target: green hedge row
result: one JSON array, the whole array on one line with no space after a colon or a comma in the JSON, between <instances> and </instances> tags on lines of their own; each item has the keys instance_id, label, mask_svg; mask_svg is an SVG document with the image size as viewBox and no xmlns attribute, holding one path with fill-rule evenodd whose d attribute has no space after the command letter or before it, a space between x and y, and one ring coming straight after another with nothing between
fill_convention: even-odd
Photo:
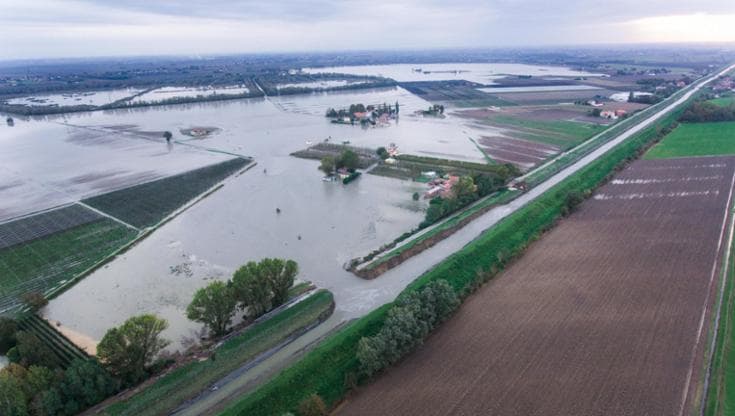
<instances>
[{"instance_id":1,"label":"green hedge row","mask_svg":"<svg viewBox=\"0 0 735 416\"><path fill-rule=\"evenodd\" d=\"M620 166L626 162L635 159L646 146L664 134L663 128L674 123L680 112L676 111L619 145L597 160L560 183L523 208L494 226L464 248L417 279L405 289L399 297L419 289L433 281L444 279L460 294L468 294L497 273L513 258L521 253L529 244L554 225L566 207L568 195L572 193L587 193L601 184ZM356 354L358 342L363 337L373 336L381 329L387 311L392 304L386 304L329 338L300 361L250 395L246 396L225 411L224 415L277 415L295 411L302 400L315 393L319 395L327 405L333 405L340 401L355 384L365 380L359 379L359 364Z\"/></svg>"}]
</instances>

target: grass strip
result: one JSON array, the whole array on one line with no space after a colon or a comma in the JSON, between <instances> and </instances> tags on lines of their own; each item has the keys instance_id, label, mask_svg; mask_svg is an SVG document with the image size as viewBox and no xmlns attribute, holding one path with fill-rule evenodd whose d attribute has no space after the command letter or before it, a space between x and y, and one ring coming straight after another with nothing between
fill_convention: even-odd
<instances>
[{"instance_id":1,"label":"grass strip","mask_svg":"<svg viewBox=\"0 0 735 416\"><path fill-rule=\"evenodd\" d=\"M279 313L270 319L254 325L243 333L227 340L216 349L216 360L209 359L202 361L195 361L176 369L162 377L153 384L129 399L110 406L104 411L109 415L154 415L167 414L187 400L194 397L213 383L255 358L260 354L278 345L295 333L325 318L331 314L334 304L332 292L320 290L313 295Z\"/></svg>"},{"instance_id":2,"label":"grass strip","mask_svg":"<svg viewBox=\"0 0 735 416\"><path fill-rule=\"evenodd\" d=\"M735 363L735 325L735 294L733 290L735 275L735 263L731 261L735 255L735 245L729 254L731 260L728 267L724 272L723 278L726 279L722 301L722 310L720 318L720 324L716 336L716 343L711 365L710 382L707 393L704 415L709 416L732 415L735 410Z\"/></svg>"}]
</instances>

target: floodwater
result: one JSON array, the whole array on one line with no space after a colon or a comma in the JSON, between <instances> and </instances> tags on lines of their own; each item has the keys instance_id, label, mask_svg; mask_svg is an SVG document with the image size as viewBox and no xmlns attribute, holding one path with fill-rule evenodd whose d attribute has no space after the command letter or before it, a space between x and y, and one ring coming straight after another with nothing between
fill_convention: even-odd
<instances>
[{"instance_id":1,"label":"floodwater","mask_svg":"<svg viewBox=\"0 0 735 416\"><path fill-rule=\"evenodd\" d=\"M339 87L343 87L349 85L363 84L365 82L359 81L337 80L324 80L320 81L280 84L276 86L277 89L296 88L302 88L323 89Z\"/></svg>"},{"instance_id":2,"label":"floodwater","mask_svg":"<svg viewBox=\"0 0 735 416\"><path fill-rule=\"evenodd\" d=\"M348 185L322 182L317 161L294 158L288 154L330 137L333 142L349 141L354 146L376 147L396 143L400 152L482 162L483 156L470 139L500 133L491 127L470 125L464 119L448 114L446 118L423 118L412 113L431 104L398 87L380 89L326 93L78 113L17 121L16 127L1 127L0 147L14 149L22 178L46 175L43 182L62 182L67 199L86 194L84 187L78 191L63 180L122 163L125 169L144 172L153 169L194 167L236 154L254 157L259 165L239 176L227 180L224 188L205 198L122 255L51 301L44 311L45 317L80 335L99 341L107 329L138 313L154 313L167 319L171 325L164 335L173 341L172 349L179 349L196 338L202 326L185 319L185 309L195 290L213 279L227 279L240 264L269 256L295 259L302 269L299 277L334 292L337 304L336 315L346 319L357 317L392 299L402 286L379 280L365 281L345 271L342 266L352 258L364 255L414 227L422 220L426 201L412 201L411 194L424 188L421 184L367 175ZM401 118L384 127L368 128L330 123L324 115L329 107L341 108L353 103L377 104L400 102ZM197 126L213 126L220 130L206 138L190 138L179 130ZM48 189L28 187L30 198L40 201L48 197ZM157 134L163 131L173 131L175 143L169 147ZM78 140L80 130L102 135ZM26 150L19 143L33 143ZM53 150L46 153L46 142Z\"/></svg>"},{"instance_id":3,"label":"floodwater","mask_svg":"<svg viewBox=\"0 0 735 416\"><path fill-rule=\"evenodd\" d=\"M619 102L627 102L630 94L630 92L619 92L617 93L611 94L609 98L614 101ZM645 96L649 96L654 94L647 92L635 91L633 93L635 97Z\"/></svg>"},{"instance_id":4,"label":"floodwater","mask_svg":"<svg viewBox=\"0 0 735 416\"><path fill-rule=\"evenodd\" d=\"M0 369L1 369L8 365L9 363L8 357L0 355Z\"/></svg>"},{"instance_id":5,"label":"floodwater","mask_svg":"<svg viewBox=\"0 0 735 416\"><path fill-rule=\"evenodd\" d=\"M482 84L493 84L493 81L506 75L557 76L577 77L584 76L598 76L602 74L595 74L563 67L547 66L506 63L443 63L441 64L407 64L373 65L314 68L304 68L303 71L309 73L342 73L356 75L380 76L393 79L400 82L425 81L465 80Z\"/></svg>"},{"instance_id":6,"label":"floodwater","mask_svg":"<svg viewBox=\"0 0 735 416\"><path fill-rule=\"evenodd\" d=\"M536 86L514 87L500 87L478 88L478 90L489 93L503 93L526 92L544 92L567 91L579 91L603 89L599 87L588 85L551 85L549 86Z\"/></svg>"},{"instance_id":7,"label":"floodwater","mask_svg":"<svg viewBox=\"0 0 735 416\"><path fill-rule=\"evenodd\" d=\"M0 124L0 222L22 215L67 203L98 194L225 160L231 156L212 153L186 147L167 148L160 132L151 137L141 136L141 132L122 131L118 129L104 129L84 126L85 120L96 113L83 113L79 115L46 119L16 119L13 127Z\"/></svg>"},{"instance_id":8,"label":"floodwater","mask_svg":"<svg viewBox=\"0 0 735 416\"><path fill-rule=\"evenodd\" d=\"M141 89L131 88L121 89L72 93L29 96L9 99L5 102L9 104L20 105L49 106L59 106L90 105L99 106L117 101L134 95L142 91Z\"/></svg>"}]
</instances>

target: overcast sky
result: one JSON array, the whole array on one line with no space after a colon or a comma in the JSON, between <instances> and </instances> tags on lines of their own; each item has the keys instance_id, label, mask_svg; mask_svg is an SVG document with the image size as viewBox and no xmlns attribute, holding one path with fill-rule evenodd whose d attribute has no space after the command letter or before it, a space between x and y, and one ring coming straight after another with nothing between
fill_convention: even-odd
<instances>
[{"instance_id":1,"label":"overcast sky","mask_svg":"<svg viewBox=\"0 0 735 416\"><path fill-rule=\"evenodd\" d=\"M735 42L735 0L622 0L606 1L556 0L257 0L234 1L220 0L0 0L0 59L128 55L193 54L214 54L248 52L301 51L459 47L484 47L593 44L598 43L704 42Z\"/></svg>"}]
</instances>

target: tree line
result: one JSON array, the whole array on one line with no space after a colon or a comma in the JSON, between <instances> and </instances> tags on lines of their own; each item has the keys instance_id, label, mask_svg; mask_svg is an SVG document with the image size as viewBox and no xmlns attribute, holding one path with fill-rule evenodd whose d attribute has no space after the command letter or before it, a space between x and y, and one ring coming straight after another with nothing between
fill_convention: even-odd
<instances>
[{"instance_id":1,"label":"tree line","mask_svg":"<svg viewBox=\"0 0 735 416\"><path fill-rule=\"evenodd\" d=\"M735 105L723 106L719 106L713 103L706 101L695 101L684 111L679 120L683 122L710 122L731 121L735 121Z\"/></svg>"},{"instance_id":2,"label":"tree line","mask_svg":"<svg viewBox=\"0 0 735 416\"><path fill-rule=\"evenodd\" d=\"M7 355L11 363L0 371L0 414L10 416L74 415L100 402L123 389L133 386L159 372L174 361L161 353L171 342L161 336L168 327L167 321L149 313L129 318L122 325L109 329L97 346L97 358L75 359L65 366L45 342L33 333L21 330L14 318L0 317L0 355ZM196 291L186 311L188 318L204 324L214 338L226 334L238 309L249 319L254 319L286 302L298 271L297 262L267 257L259 262L249 262L239 268L227 282L214 281ZM33 311L44 304L34 304ZM27 299L29 305L37 299Z\"/></svg>"},{"instance_id":3,"label":"tree line","mask_svg":"<svg viewBox=\"0 0 735 416\"><path fill-rule=\"evenodd\" d=\"M499 190L505 186L505 179L498 175L491 173L480 173L482 174L469 175L460 177L457 183L452 186L450 195L445 197L439 196L432 199L426 212L424 220L420 223L419 228L424 228L433 224L450 214L476 201L481 198Z\"/></svg>"}]
</instances>

